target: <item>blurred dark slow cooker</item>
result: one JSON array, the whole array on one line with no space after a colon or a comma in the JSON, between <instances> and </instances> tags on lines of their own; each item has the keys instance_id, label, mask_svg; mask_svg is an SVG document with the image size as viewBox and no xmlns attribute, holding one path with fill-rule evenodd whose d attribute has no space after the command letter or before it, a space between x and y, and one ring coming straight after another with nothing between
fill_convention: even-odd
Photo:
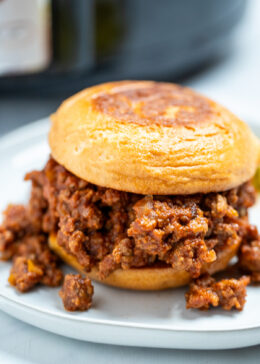
<instances>
[{"instance_id":1,"label":"blurred dark slow cooker","mask_svg":"<svg viewBox=\"0 0 260 364\"><path fill-rule=\"evenodd\" d=\"M173 80L194 70L228 49L233 29L240 20L245 8L245 0L100 0L0 0L0 92L44 94L62 92L66 93L94 83L125 78L160 79L169 79Z\"/></svg>"}]
</instances>

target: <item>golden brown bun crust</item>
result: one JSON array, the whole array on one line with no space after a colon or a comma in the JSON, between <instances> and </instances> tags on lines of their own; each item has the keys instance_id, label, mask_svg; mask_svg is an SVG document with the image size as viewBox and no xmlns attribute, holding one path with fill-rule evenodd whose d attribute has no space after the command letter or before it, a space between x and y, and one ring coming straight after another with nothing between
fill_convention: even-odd
<instances>
[{"instance_id":1,"label":"golden brown bun crust","mask_svg":"<svg viewBox=\"0 0 260 364\"><path fill-rule=\"evenodd\" d=\"M128 289L137 290L160 290L179 287L188 284L190 280L189 274L185 270L177 271L170 267L160 268L146 268L130 269L126 270L118 269L110 274L106 279L100 280L97 267L93 268L90 272L86 273L75 257L67 253L62 247L58 245L57 240L55 235L51 235L49 238L49 246L61 259L81 273L88 276L89 278L107 285ZM216 261L210 264L205 265L203 271L212 274L225 269L230 261L236 254L239 247L239 242L235 245L229 246L219 253Z\"/></svg>"},{"instance_id":2,"label":"golden brown bun crust","mask_svg":"<svg viewBox=\"0 0 260 364\"><path fill-rule=\"evenodd\" d=\"M134 193L159 195L203 193L226 190L237 186L253 177L257 167L259 155L259 142L247 125L223 107L187 88L168 83L159 83L148 81L125 81L104 84L86 89L66 100L52 117L52 124L49 137L49 141L53 157L75 175L94 184L101 186Z\"/></svg>"}]
</instances>

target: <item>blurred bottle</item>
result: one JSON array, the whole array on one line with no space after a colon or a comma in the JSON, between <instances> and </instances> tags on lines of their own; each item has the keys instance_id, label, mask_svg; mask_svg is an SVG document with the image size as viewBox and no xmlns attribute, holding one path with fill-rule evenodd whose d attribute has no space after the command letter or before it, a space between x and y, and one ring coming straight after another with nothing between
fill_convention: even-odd
<instances>
[{"instance_id":1,"label":"blurred bottle","mask_svg":"<svg viewBox=\"0 0 260 364\"><path fill-rule=\"evenodd\" d=\"M241 18L247 3L243 0L181 0L22 0L0 0L0 92L44 94L61 92L68 94L88 85L104 81L128 78L144 78L173 80L196 69L220 54L228 51L235 26Z\"/></svg>"}]
</instances>

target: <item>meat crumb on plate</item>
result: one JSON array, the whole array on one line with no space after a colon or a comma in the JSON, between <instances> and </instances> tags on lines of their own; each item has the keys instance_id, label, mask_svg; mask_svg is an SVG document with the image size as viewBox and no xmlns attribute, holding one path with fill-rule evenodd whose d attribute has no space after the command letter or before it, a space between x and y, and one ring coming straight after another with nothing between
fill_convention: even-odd
<instances>
[{"instance_id":1,"label":"meat crumb on plate","mask_svg":"<svg viewBox=\"0 0 260 364\"><path fill-rule=\"evenodd\" d=\"M66 274L62 288L59 293L60 296L63 302L64 308L68 311L85 311L89 309L92 305L92 298L94 291L94 289L90 279L86 277L84 277L79 274Z\"/></svg>"},{"instance_id":2,"label":"meat crumb on plate","mask_svg":"<svg viewBox=\"0 0 260 364\"><path fill-rule=\"evenodd\" d=\"M208 310L211 306L215 307L219 306L226 310L236 309L240 311L242 310L246 301L246 287L250 282L250 278L247 276L243 276L238 279L230 278L232 279L223 279L217 282L214 278L207 274L205 274L191 283L188 291L185 296L186 300L186 308L194 308L202 310Z\"/></svg>"}]
</instances>

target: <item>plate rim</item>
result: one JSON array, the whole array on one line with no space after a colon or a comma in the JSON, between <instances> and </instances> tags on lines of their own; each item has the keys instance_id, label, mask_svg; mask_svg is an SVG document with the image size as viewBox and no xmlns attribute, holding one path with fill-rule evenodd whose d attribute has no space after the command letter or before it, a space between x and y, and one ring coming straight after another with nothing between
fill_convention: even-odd
<instances>
[{"instance_id":1,"label":"plate rim","mask_svg":"<svg viewBox=\"0 0 260 364\"><path fill-rule=\"evenodd\" d=\"M70 312L71 313L66 312L62 313L56 312L56 313L43 309L37 308L36 306L28 304L21 302L17 299L11 298L1 293L0 294L0 300L5 301L6 303L11 302L13 305L37 312L47 316L49 315L61 319L65 319L69 321L75 321L85 323L118 327L131 328L135 328L147 330L147 329L156 331L160 330L161 331L189 332L192 333L203 333L207 332L212 333L219 333L223 332L228 333L228 332L249 331L257 329L260 329L260 324L234 328L232 329L223 327L221 328L213 329L207 328L203 329L199 329L172 327L168 327L164 326L141 323L121 321L117 321L104 319L94 318L81 317L80 315L77 316ZM0 308L4 311L1 307L1 301L0 302ZM235 313L239 315L239 312Z\"/></svg>"}]
</instances>

